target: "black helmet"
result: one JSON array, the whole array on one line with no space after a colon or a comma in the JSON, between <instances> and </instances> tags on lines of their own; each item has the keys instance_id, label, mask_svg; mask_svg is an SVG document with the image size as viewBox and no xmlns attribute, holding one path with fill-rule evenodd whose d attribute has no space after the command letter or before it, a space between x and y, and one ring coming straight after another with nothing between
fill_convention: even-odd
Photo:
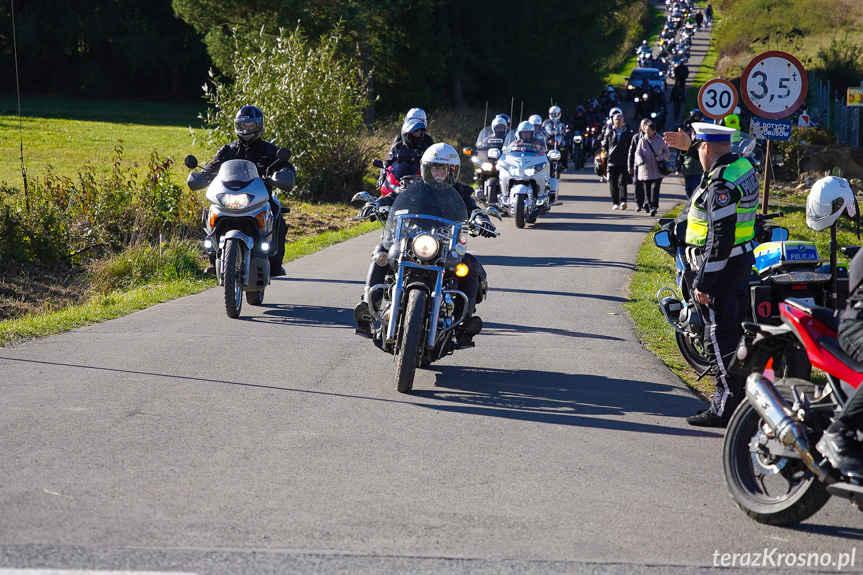
<instances>
[{"instance_id":1,"label":"black helmet","mask_svg":"<svg viewBox=\"0 0 863 575\"><path fill-rule=\"evenodd\" d=\"M697 108L690 110L689 115L691 117L698 116L702 118L703 114L700 109Z\"/></svg>"},{"instance_id":2,"label":"black helmet","mask_svg":"<svg viewBox=\"0 0 863 575\"><path fill-rule=\"evenodd\" d=\"M578 107L577 105L576 111L575 109L576 114L582 114L585 112L585 108L584 107L579 105Z\"/></svg>"},{"instance_id":3,"label":"black helmet","mask_svg":"<svg viewBox=\"0 0 863 575\"><path fill-rule=\"evenodd\" d=\"M243 143L250 144L259 138L264 128L264 117L262 111L255 106L248 105L242 107L236 114L234 122L236 135Z\"/></svg>"}]
</instances>

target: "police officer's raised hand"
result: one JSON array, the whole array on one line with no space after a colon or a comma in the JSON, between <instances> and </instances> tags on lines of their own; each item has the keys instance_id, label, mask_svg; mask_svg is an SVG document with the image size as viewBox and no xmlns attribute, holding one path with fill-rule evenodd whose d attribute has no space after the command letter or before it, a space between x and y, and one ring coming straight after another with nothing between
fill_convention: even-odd
<instances>
[{"instance_id":1,"label":"police officer's raised hand","mask_svg":"<svg viewBox=\"0 0 863 575\"><path fill-rule=\"evenodd\" d=\"M692 141L688 133L686 133L683 129L679 128L676 132L667 132L663 133L663 139L666 145L670 148L675 148L686 151L689 150Z\"/></svg>"}]
</instances>

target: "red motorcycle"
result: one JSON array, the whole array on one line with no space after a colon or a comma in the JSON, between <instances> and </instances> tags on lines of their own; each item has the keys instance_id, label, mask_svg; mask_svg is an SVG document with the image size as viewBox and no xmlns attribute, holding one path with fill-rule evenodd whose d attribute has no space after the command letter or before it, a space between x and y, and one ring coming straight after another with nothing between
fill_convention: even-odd
<instances>
[{"instance_id":1,"label":"red motorcycle","mask_svg":"<svg viewBox=\"0 0 863 575\"><path fill-rule=\"evenodd\" d=\"M373 160L373 165L383 170L382 177L379 183L379 188L381 197L386 196L400 186L400 181L404 176L415 175L420 175L420 163L418 155L414 150L408 148L404 148L397 151L390 166L385 167L383 161L379 160Z\"/></svg>"},{"instance_id":2,"label":"red motorcycle","mask_svg":"<svg viewBox=\"0 0 863 575\"><path fill-rule=\"evenodd\" d=\"M761 523L786 526L805 520L823 507L832 495L849 499L863 511L863 475L836 469L815 448L816 443L863 380L863 364L858 363L843 352L837 339L838 320L832 309L816 306L800 300L788 299L780 304L781 326L747 323L731 367L738 374L748 374L744 400L731 417L724 439L723 466L727 486L734 500L747 515ZM817 384L803 379L785 378L772 382L769 378L771 362L788 346L804 347L812 366L826 373L826 384Z\"/></svg>"}]
</instances>

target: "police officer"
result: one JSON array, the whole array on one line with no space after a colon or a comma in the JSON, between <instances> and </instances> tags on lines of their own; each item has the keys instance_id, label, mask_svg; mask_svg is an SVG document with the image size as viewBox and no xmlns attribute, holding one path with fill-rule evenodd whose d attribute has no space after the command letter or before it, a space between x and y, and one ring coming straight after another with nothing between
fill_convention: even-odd
<instances>
[{"instance_id":1,"label":"police officer","mask_svg":"<svg viewBox=\"0 0 863 575\"><path fill-rule=\"evenodd\" d=\"M692 287L693 298L704 322L705 352L716 374L716 390L708 409L687 418L689 425L708 427L725 427L732 413L743 397L744 379L727 371L741 334L741 323L745 318L749 300L748 279L754 262L753 243L759 186L756 171L749 161L731 153L732 128L699 122L691 125L695 132L695 142L682 130L663 134L667 145L697 153L705 174L699 187L693 194L688 209L686 239L690 260L696 274Z\"/></svg>"},{"instance_id":2,"label":"police officer","mask_svg":"<svg viewBox=\"0 0 863 575\"><path fill-rule=\"evenodd\" d=\"M277 161L277 146L260 138L264 128L264 114L257 106L248 105L240 108L235 117L234 124L238 140L223 146L218 150L213 160L202 167L202 172L206 174L210 182L217 175L219 168L225 161L235 159L245 159L255 164L261 177L266 176L269 167L270 173L281 170L288 170L296 174L296 169L288 162ZM287 231L287 226L281 213L281 207L274 193L270 189L270 202L272 211L276 215L277 235L277 252L270 259L271 276L282 276L287 273L282 266L285 252L285 242ZM215 274L215 252L210 255L210 265L205 269L205 273Z\"/></svg>"}]
</instances>

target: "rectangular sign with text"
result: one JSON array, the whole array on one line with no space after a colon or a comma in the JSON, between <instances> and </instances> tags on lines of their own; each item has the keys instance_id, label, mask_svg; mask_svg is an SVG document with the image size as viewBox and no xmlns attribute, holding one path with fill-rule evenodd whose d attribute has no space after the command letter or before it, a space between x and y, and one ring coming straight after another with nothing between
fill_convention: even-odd
<instances>
[{"instance_id":1,"label":"rectangular sign with text","mask_svg":"<svg viewBox=\"0 0 863 575\"><path fill-rule=\"evenodd\" d=\"M757 139L761 139L785 141L789 141L791 136L792 120L771 120L760 118L752 118L751 123L751 132L753 137Z\"/></svg>"},{"instance_id":2,"label":"rectangular sign with text","mask_svg":"<svg viewBox=\"0 0 863 575\"><path fill-rule=\"evenodd\" d=\"M863 87L849 87L847 90L847 106L863 106Z\"/></svg>"}]
</instances>

